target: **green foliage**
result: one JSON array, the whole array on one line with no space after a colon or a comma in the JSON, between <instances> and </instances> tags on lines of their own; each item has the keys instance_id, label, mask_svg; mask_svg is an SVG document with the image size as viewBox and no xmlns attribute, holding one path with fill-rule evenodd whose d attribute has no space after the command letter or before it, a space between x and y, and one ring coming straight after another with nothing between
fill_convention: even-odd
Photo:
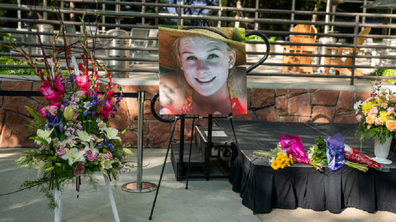
<instances>
[{"instance_id":1,"label":"green foliage","mask_svg":"<svg viewBox=\"0 0 396 222\"><path fill-rule=\"evenodd\" d=\"M310 150L307 151L308 157L312 162L313 159L313 161L322 165L326 165L327 164L326 145L326 141L319 136L315 139L315 145L314 145L308 149Z\"/></svg>"},{"instance_id":2,"label":"green foliage","mask_svg":"<svg viewBox=\"0 0 396 222\"><path fill-rule=\"evenodd\" d=\"M391 77L395 77L395 79L384 79L381 81L386 81L396 83L396 69L373 69L375 70L368 75L371 76L380 76Z\"/></svg>"},{"instance_id":3,"label":"green foliage","mask_svg":"<svg viewBox=\"0 0 396 222\"><path fill-rule=\"evenodd\" d=\"M26 126L31 127L31 128L36 129L31 132L27 132L30 133L35 133L37 128L38 129L43 128L46 124L46 120L43 118L42 117L40 113L27 106L25 106L25 107L34 119L33 120L31 124Z\"/></svg>"},{"instance_id":4,"label":"green foliage","mask_svg":"<svg viewBox=\"0 0 396 222\"><path fill-rule=\"evenodd\" d=\"M11 33L0 33L0 41L10 41ZM8 52L10 51L10 47L8 47L8 46L4 44L0 44L0 52Z\"/></svg>"},{"instance_id":5,"label":"green foliage","mask_svg":"<svg viewBox=\"0 0 396 222\"><path fill-rule=\"evenodd\" d=\"M0 74L11 75L35 75L30 68L16 68L0 67ZM13 65L28 65L25 61L21 61L13 59L7 56L0 56L0 64Z\"/></svg>"}]
</instances>

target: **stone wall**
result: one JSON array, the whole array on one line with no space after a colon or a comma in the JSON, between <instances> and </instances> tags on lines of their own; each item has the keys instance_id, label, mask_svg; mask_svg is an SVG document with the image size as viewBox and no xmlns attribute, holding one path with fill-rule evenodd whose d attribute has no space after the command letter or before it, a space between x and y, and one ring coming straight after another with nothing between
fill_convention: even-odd
<instances>
[{"instance_id":1,"label":"stone wall","mask_svg":"<svg viewBox=\"0 0 396 222\"><path fill-rule=\"evenodd\" d=\"M368 99L370 92L357 91L313 89L281 88L274 89L266 88L250 88L247 90L248 102L248 115L233 115L234 119L269 121L292 122L340 123L357 123L353 109L353 105L356 101ZM28 138L35 134L29 134L30 128L24 124L30 124L32 118L24 106L28 106L36 109L42 107L45 103L44 97L16 97L4 96L0 98L0 147L34 147L34 142ZM150 106L152 97L158 90L158 86L154 85L147 86L145 85L126 85L122 87L124 92L136 92L140 90L146 91L144 106L144 128L143 132L144 136L143 145L146 147L166 147L169 142L171 129L171 123L164 123L157 121L151 113ZM137 146L137 130L138 106L136 98L124 98L121 103L116 116L119 120L113 120L110 125L122 131L129 126L136 126L132 129L130 129L121 137L125 146ZM39 91L40 82L9 81L0 82L0 89L6 91ZM192 119L186 119L185 138L187 140L191 138ZM174 139L179 141L180 127L180 122L175 129ZM207 125L207 119L196 120L195 124ZM158 103L156 107L158 112Z\"/></svg>"}]
</instances>

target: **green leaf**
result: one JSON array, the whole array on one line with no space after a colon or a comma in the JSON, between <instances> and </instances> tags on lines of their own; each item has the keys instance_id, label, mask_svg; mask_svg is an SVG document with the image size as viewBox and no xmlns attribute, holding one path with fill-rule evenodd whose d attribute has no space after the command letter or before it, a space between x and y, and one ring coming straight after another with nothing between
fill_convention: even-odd
<instances>
[{"instance_id":1,"label":"green leaf","mask_svg":"<svg viewBox=\"0 0 396 222\"><path fill-rule=\"evenodd\" d=\"M370 138L374 137L377 133L377 129L375 128L374 128L370 130L368 134L368 135Z\"/></svg>"}]
</instances>

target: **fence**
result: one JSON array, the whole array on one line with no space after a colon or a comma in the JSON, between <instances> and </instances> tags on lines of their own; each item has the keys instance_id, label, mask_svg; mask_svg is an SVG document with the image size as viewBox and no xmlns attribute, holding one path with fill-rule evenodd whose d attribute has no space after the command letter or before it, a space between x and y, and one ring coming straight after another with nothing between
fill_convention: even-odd
<instances>
[{"instance_id":1,"label":"fence","mask_svg":"<svg viewBox=\"0 0 396 222\"><path fill-rule=\"evenodd\" d=\"M81 16L85 13L92 18L98 11L102 20L98 25L97 33L88 32L90 36L107 43L111 42L114 38L129 40L148 40L157 41L158 37L144 37L125 35L116 36L109 34L109 29L115 28L128 31L135 28L158 29L158 25L144 24L151 19L153 24L196 24L199 20L206 19L214 26L224 26L233 23L237 26L241 24L256 28L260 25L270 25L279 27L279 31L263 30L257 30L268 36L312 35L313 34L291 32L281 27L286 25L292 27L299 24L307 24L322 28L328 26L349 28L354 31L346 33L329 32L316 34L317 39L325 38L352 39L352 43L317 41L313 43L293 43L285 41L276 41L270 43L272 48L284 48L281 46L312 46L317 48L315 52L303 54L280 51L271 51L271 58L280 58L286 56L293 56L312 57L314 61L310 64L299 64L298 67L311 67L315 70L314 74L272 72L267 69L258 69L259 71L249 73L249 75L262 76L284 76L322 78L339 78L354 84L354 79L369 79L377 77L364 75L356 75L355 69L394 69L394 55L396 55L396 37L391 35L371 34L358 34L363 28L382 29L396 29L396 25L364 22L366 18L376 18L380 20L386 18L395 19L396 15L388 14L358 13L350 13L269 9L211 6L156 3L146 3L111 1L96 1L102 9L65 8L63 3L67 3L71 6L78 2L82 6L91 6L95 4L95 0L87 0L82 2L78 0L61 1L60 13L64 19L63 25L77 29L83 24L78 21L71 21L77 16ZM0 29L0 33L9 33L13 36L19 37L20 42L15 43L26 48L30 57L42 57L41 53L34 53L40 45L32 36L36 36L37 32L27 27L22 29L22 24L32 23L34 19L21 17L21 12L31 11L28 5L22 5L19 0L17 4L1 4L0 9L13 10L18 17L0 17L0 21L15 23L15 29ZM97 59L105 61L117 61L121 63L128 63L127 67L120 66L108 69L112 72L129 72L158 73L158 69L141 69L128 64L135 62L158 62L158 58L136 58L117 56L110 57L102 55L96 55ZM222 11L254 12L256 18L225 17L220 15ZM327 68L346 68L351 70L351 75L325 75L321 73ZM182 9L193 9L208 10L212 15L199 16L185 15ZM267 67L293 67L297 64L279 62L270 59L261 66ZM55 13L50 7L46 7L46 0L43 6L36 6L35 10L46 18ZM327 59L352 58L351 64L322 64ZM37 19L37 24L48 24L58 29L62 23L56 19ZM98 49L107 51L112 50L126 50L125 46L121 45L102 44ZM141 46L130 49L153 53L158 52L158 48ZM335 50L325 50L332 48L351 48L352 54L334 54ZM44 28L39 32L42 38L56 35L56 31ZM121 11L120 6L141 7L143 12ZM142 24L122 24L120 19L132 19L140 19ZM377 40L379 43L367 42L362 45L358 45L358 38L367 38ZM175 13L158 13L160 8L176 8ZM82 35L76 31L73 33L65 33L66 38L76 38ZM10 65L0 64L0 67L17 68L26 68L29 66L19 65ZM290 19L278 19L270 16L281 14L289 15ZM247 56L261 55L262 52L247 50ZM330 21L328 16L343 19L350 22ZM14 52L0 54L2 56L11 56L16 57L21 56ZM313 22L307 17L317 14L317 21ZM245 42L254 46L261 43L256 41ZM144 11L149 7L154 7L154 13ZM258 13L266 14L266 18L258 18ZM42 45L48 48L52 45L49 41ZM8 44L10 41L0 41L0 44ZM56 47L63 47L61 43L56 43ZM296 21L297 17L304 18ZM92 26L93 22L86 24ZM110 10L110 6L116 9Z\"/></svg>"}]
</instances>

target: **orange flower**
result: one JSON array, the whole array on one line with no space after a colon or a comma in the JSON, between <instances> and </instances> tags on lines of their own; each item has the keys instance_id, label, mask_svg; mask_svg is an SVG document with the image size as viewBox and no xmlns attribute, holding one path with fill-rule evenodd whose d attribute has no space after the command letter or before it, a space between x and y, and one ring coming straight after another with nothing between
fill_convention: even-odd
<instances>
[{"instance_id":1,"label":"orange flower","mask_svg":"<svg viewBox=\"0 0 396 222\"><path fill-rule=\"evenodd\" d=\"M390 120L386 122L386 126L389 131L395 131L396 129L396 121L394 120Z\"/></svg>"},{"instance_id":2,"label":"orange flower","mask_svg":"<svg viewBox=\"0 0 396 222\"><path fill-rule=\"evenodd\" d=\"M376 118L375 115L370 115L366 117L366 123L371 124L373 124L374 123Z\"/></svg>"}]
</instances>

